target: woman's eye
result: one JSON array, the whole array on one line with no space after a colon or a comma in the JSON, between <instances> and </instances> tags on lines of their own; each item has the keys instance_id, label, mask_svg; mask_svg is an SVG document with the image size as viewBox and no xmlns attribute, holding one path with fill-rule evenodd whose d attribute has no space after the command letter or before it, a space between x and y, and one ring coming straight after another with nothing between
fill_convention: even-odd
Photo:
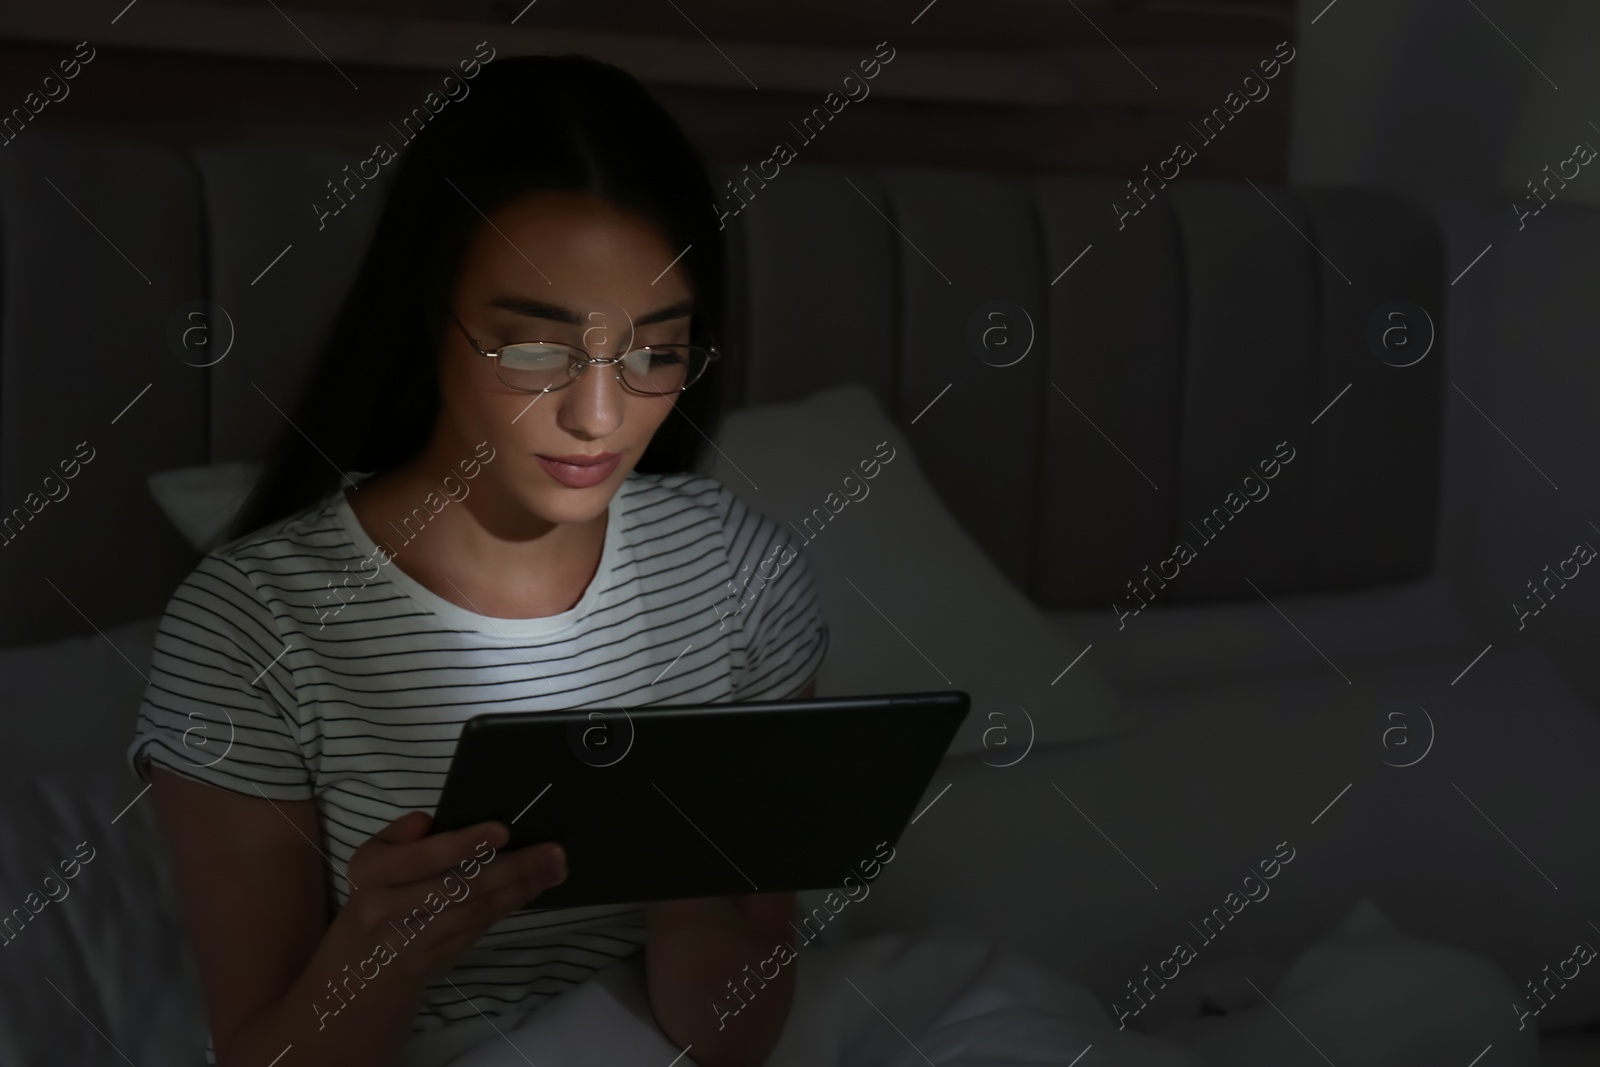
<instances>
[{"instance_id":1,"label":"woman's eye","mask_svg":"<svg viewBox=\"0 0 1600 1067\"><path fill-rule=\"evenodd\" d=\"M560 366L566 363L568 358L566 349L551 345L529 344L516 344L501 349L501 360L504 366L530 369Z\"/></svg>"}]
</instances>

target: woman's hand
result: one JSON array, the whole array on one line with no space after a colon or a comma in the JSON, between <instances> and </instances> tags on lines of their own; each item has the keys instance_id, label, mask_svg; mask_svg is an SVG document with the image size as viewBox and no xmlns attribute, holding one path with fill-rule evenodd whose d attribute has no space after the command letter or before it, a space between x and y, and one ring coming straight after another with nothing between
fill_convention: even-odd
<instances>
[{"instance_id":1,"label":"woman's hand","mask_svg":"<svg viewBox=\"0 0 1600 1067\"><path fill-rule=\"evenodd\" d=\"M510 837L505 823L489 823L425 838L432 821L426 813L412 812L390 823L355 851L350 864L351 897L331 918L326 859L312 844L321 833L321 819L313 800L275 801L198 782L165 767L151 766L151 786L186 925L202 982L219 1066L260 1067L289 1055L296 1067L391 1067L408 1041L426 981L447 970L493 923L565 877L563 856L556 872L539 872L540 856L560 850L551 844L497 854Z\"/></svg>"},{"instance_id":2,"label":"woman's hand","mask_svg":"<svg viewBox=\"0 0 1600 1067\"><path fill-rule=\"evenodd\" d=\"M478 942L491 926L567 878L565 852L554 842L503 853L495 851L509 841L510 829L498 820L428 837L431 817L417 810L395 820L354 851L349 867L351 895L336 921L349 923L355 944L391 944L396 954L387 964L421 984L449 971L464 952Z\"/></svg>"}]
</instances>

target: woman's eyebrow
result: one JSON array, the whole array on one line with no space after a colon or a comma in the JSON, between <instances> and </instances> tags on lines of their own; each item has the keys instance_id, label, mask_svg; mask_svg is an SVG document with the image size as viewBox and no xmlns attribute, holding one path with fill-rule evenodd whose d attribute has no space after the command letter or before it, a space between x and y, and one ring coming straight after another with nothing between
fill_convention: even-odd
<instances>
[{"instance_id":1,"label":"woman's eyebrow","mask_svg":"<svg viewBox=\"0 0 1600 1067\"><path fill-rule=\"evenodd\" d=\"M635 327L691 316L693 311L693 300L686 299L633 319Z\"/></svg>"},{"instance_id":2,"label":"woman's eyebrow","mask_svg":"<svg viewBox=\"0 0 1600 1067\"><path fill-rule=\"evenodd\" d=\"M506 295L493 298L489 302L489 306L511 311L525 316L578 325L584 324L579 312L573 309L528 297ZM693 313L693 300L686 299L633 319L634 326L642 326L689 316Z\"/></svg>"}]
</instances>

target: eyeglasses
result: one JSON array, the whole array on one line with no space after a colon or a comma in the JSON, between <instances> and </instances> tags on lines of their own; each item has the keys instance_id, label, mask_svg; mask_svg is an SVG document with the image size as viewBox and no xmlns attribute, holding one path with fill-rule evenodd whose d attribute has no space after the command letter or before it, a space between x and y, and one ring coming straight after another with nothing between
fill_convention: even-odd
<instances>
[{"instance_id":1,"label":"eyeglasses","mask_svg":"<svg viewBox=\"0 0 1600 1067\"><path fill-rule=\"evenodd\" d=\"M558 342L535 341L512 344L486 351L452 312L452 318L478 353L493 359L498 377L507 386L523 392L547 393L571 386L588 366L618 365L617 378L627 390L643 396L664 396L685 390L703 375L711 362L722 358L718 348L684 344L638 346L615 358L591 358L585 350Z\"/></svg>"}]
</instances>

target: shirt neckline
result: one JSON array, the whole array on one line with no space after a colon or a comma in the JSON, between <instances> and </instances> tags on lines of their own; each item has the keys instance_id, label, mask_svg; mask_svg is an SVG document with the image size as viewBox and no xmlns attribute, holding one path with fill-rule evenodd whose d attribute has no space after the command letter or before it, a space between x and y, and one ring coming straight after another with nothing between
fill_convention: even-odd
<instances>
[{"instance_id":1,"label":"shirt neckline","mask_svg":"<svg viewBox=\"0 0 1600 1067\"><path fill-rule=\"evenodd\" d=\"M404 558L405 545L387 541L396 550L389 563L382 563L387 554L380 552L354 512L342 487L334 492L334 515L348 537L365 559L376 559L380 565L379 571L388 581L424 609L438 616L453 628L504 637L546 636L568 630L592 610L606 588L616 567L621 544L621 521L624 497L631 489L635 476L631 471L609 501L607 524L600 560L595 573L573 608L550 616L527 618L501 618L482 615L455 604L430 590L400 568L396 561Z\"/></svg>"}]
</instances>

